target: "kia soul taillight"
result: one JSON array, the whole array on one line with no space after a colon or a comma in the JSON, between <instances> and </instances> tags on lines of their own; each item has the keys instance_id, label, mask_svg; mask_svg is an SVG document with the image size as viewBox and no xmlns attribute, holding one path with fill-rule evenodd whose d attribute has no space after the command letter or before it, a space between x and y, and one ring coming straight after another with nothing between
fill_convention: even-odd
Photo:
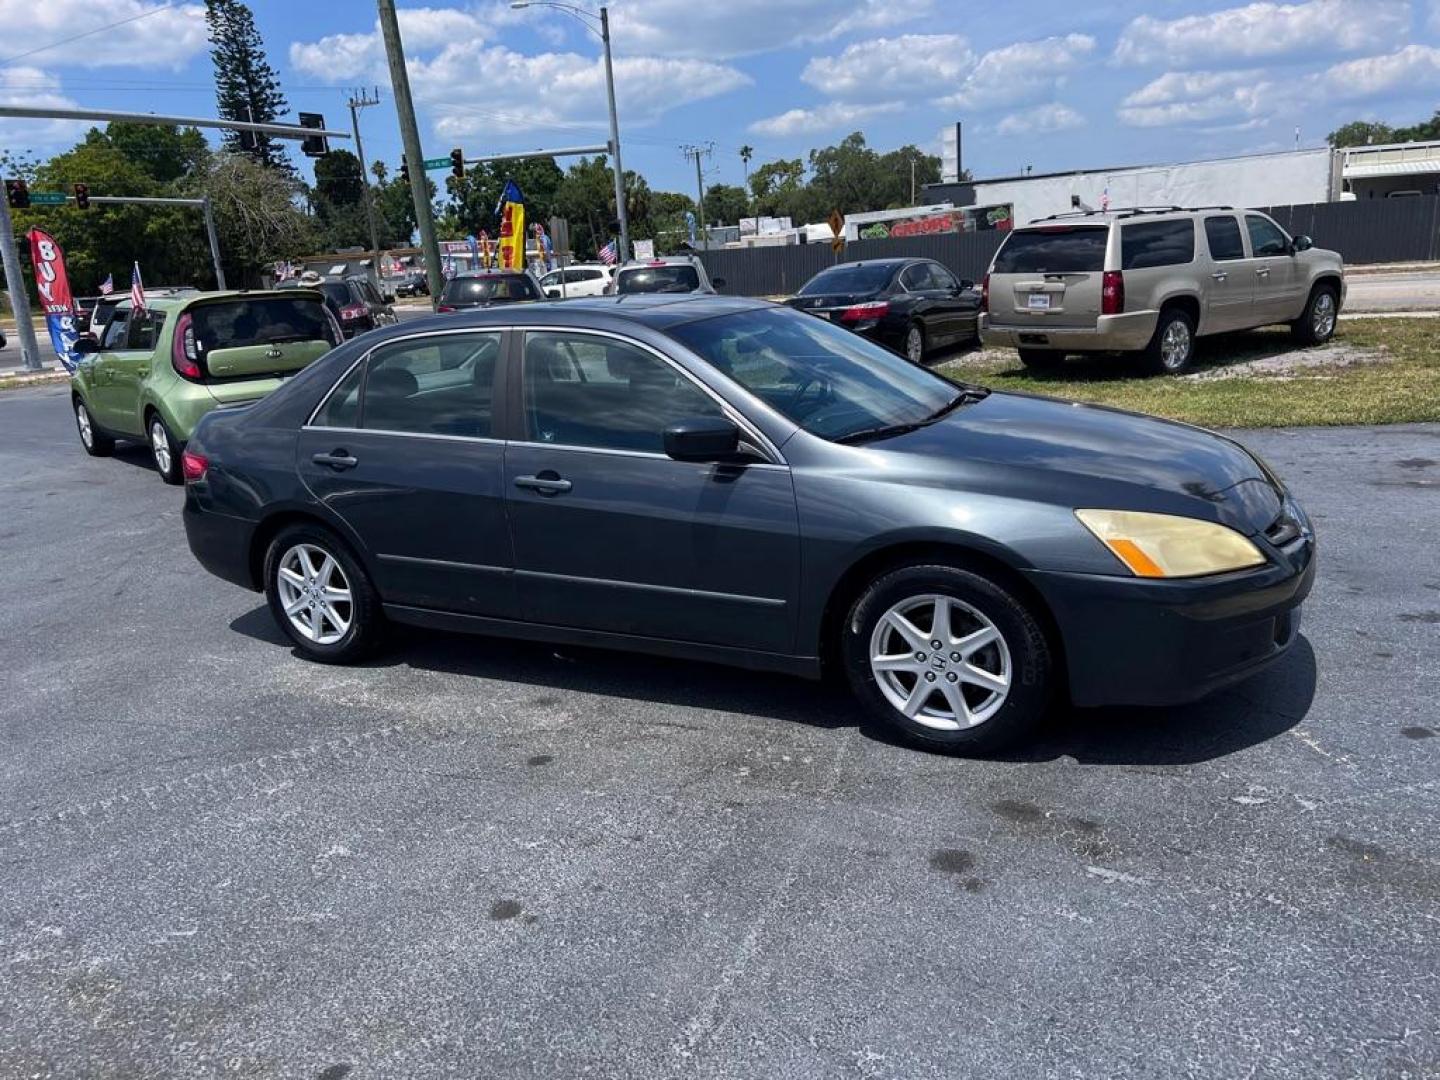
<instances>
[{"instance_id":1,"label":"kia soul taillight","mask_svg":"<svg viewBox=\"0 0 1440 1080\"><path fill-rule=\"evenodd\" d=\"M181 315L176 324L172 341L171 359L173 368L178 374L187 379L197 380L203 378L204 372L200 361L199 348L192 317L188 312Z\"/></svg>"}]
</instances>

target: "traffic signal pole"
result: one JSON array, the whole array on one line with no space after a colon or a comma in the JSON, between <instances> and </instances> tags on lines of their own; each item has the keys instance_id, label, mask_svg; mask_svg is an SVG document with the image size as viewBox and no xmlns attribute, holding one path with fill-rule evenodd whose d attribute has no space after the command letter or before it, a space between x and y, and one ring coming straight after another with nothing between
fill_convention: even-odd
<instances>
[{"instance_id":1,"label":"traffic signal pole","mask_svg":"<svg viewBox=\"0 0 1440 1080\"><path fill-rule=\"evenodd\" d=\"M0 199L0 259L3 263L4 273L13 312L17 321L16 333L19 340L24 370L34 372L42 370L39 349L32 321L19 253L13 230L13 222L9 211L8 200Z\"/></svg>"}]
</instances>

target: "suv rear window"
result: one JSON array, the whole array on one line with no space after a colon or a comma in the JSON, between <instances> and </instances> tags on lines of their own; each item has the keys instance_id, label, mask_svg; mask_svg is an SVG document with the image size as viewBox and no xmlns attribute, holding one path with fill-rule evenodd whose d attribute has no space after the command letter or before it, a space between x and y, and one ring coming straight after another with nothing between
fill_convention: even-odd
<instances>
[{"instance_id":1,"label":"suv rear window","mask_svg":"<svg viewBox=\"0 0 1440 1080\"><path fill-rule=\"evenodd\" d=\"M1195 250L1195 229L1193 219L1183 219L1155 222L1134 222L1123 225L1121 235L1121 269L1127 270L1187 264L1193 261Z\"/></svg>"},{"instance_id":2,"label":"suv rear window","mask_svg":"<svg viewBox=\"0 0 1440 1080\"><path fill-rule=\"evenodd\" d=\"M622 270L617 278L617 290L618 294L681 292L689 292L698 289L700 285L698 273L693 266L685 264L668 264L660 266L651 266Z\"/></svg>"},{"instance_id":3,"label":"suv rear window","mask_svg":"<svg viewBox=\"0 0 1440 1080\"><path fill-rule=\"evenodd\" d=\"M862 265L838 267L822 271L803 286L798 295L837 294L865 294L877 292L886 286L894 271L894 266L885 264Z\"/></svg>"},{"instance_id":4,"label":"suv rear window","mask_svg":"<svg viewBox=\"0 0 1440 1080\"><path fill-rule=\"evenodd\" d=\"M459 277L451 279L445 286L441 298L445 303L483 303L491 301L520 301L540 298L528 277L522 274L498 274L479 277Z\"/></svg>"},{"instance_id":5,"label":"suv rear window","mask_svg":"<svg viewBox=\"0 0 1440 1080\"><path fill-rule=\"evenodd\" d=\"M307 297L252 297L241 299L200 304L190 309L197 346L202 355L214 350L299 341L322 340L336 346L342 342L322 303Z\"/></svg>"},{"instance_id":6,"label":"suv rear window","mask_svg":"<svg viewBox=\"0 0 1440 1080\"><path fill-rule=\"evenodd\" d=\"M1012 232L996 255L993 272L1001 274L1032 273L1099 272L1103 270L1109 227L1102 226L1049 226Z\"/></svg>"}]
</instances>

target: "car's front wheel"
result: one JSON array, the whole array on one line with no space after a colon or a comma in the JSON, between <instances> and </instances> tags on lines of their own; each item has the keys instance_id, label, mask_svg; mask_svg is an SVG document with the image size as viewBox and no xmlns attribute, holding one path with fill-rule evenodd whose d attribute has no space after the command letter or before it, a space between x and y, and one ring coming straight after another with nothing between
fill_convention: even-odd
<instances>
[{"instance_id":1,"label":"car's front wheel","mask_svg":"<svg viewBox=\"0 0 1440 1080\"><path fill-rule=\"evenodd\" d=\"M321 525L295 525L280 531L267 549L264 568L265 593L273 618L306 657L328 663L346 663L360 658L377 646L383 631L383 616L379 600L360 562L337 536Z\"/></svg>"},{"instance_id":2,"label":"car's front wheel","mask_svg":"<svg viewBox=\"0 0 1440 1080\"><path fill-rule=\"evenodd\" d=\"M1044 714L1052 694L1052 658L1044 630L1023 600L1007 587L977 572L950 565L910 565L886 573L866 588L851 609L843 629L842 655L852 689L873 715L909 742L925 747L964 753L984 753L1003 747L1024 735Z\"/></svg>"},{"instance_id":3,"label":"car's front wheel","mask_svg":"<svg viewBox=\"0 0 1440 1080\"><path fill-rule=\"evenodd\" d=\"M153 460L157 471L166 484L177 485L183 482L181 455L181 448L171 434L162 417L157 412L152 412L147 422L147 431Z\"/></svg>"},{"instance_id":4,"label":"car's front wheel","mask_svg":"<svg viewBox=\"0 0 1440 1080\"><path fill-rule=\"evenodd\" d=\"M1327 285L1320 285L1313 290L1300 319L1292 324L1292 333L1296 341L1302 345L1311 346L1328 342L1335 333L1338 319L1338 304L1337 295L1333 288Z\"/></svg>"},{"instance_id":5,"label":"car's front wheel","mask_svg":"<svg viewBox=\"0 0 1440 1080\"><path fill-rule=\"evenodd\" d=\"M108 456L113 452L115 445L114 439L102 432L96 425L86 403L77 396L74 401L77 430L84 449L91 456Z\"/></svg>"}]
</instances>

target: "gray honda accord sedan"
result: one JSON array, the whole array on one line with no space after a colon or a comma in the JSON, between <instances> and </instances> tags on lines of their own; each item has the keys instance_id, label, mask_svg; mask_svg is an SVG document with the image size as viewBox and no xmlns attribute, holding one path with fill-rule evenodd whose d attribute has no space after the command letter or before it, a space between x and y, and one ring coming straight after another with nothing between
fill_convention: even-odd
<instances>
[{"instance_id":1,"label":"gray honda accord sedan","mask_svg":"<svg viewBox=\"0 0 1440 1080\"><path fill-rule=\"evenodd\" d=\"M323 662L349 662L379 645L388 622L629 650L812 676L841 671L866 709L916 745L985 753L1022 735L1058 697L1083 705L1185 702L1261 669L1292 645L1315 568L1312 526L1275 474L1237 442L1193 427L1108 409L957 385L841 328L782 306L732 297L655 295L544 303L415 321L349 341L252 407L208 414L183 453L187 538L200 563L223 579L266 594L274 618L302 654Z\"/></svg>"}]
</instances>

